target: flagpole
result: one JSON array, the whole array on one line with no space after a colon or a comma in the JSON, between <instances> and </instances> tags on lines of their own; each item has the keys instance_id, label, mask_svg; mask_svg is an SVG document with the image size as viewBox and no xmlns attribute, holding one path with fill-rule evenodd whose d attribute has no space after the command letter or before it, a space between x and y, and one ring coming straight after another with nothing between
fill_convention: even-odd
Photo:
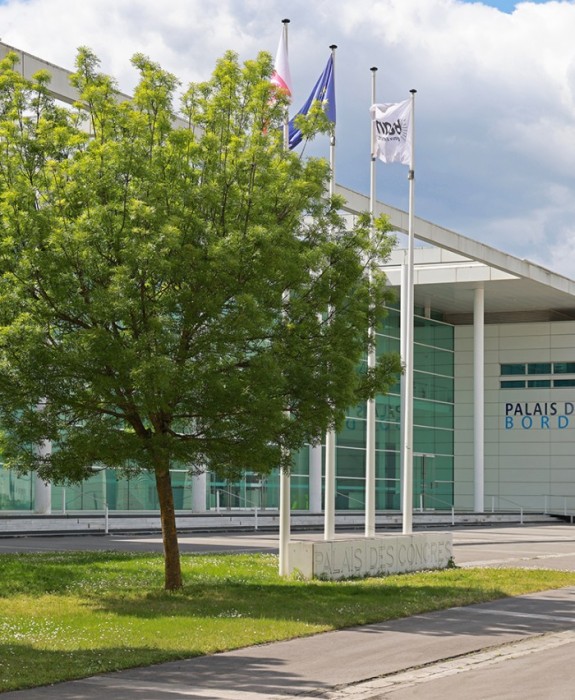
<instances>
[{"instance_id":1,"label":"flagpole","mask_svg":"<svg viewBox=\"0 0 575 700\"><path fill-rule=\"evenodd\" d=\"M408 254L404 287L402 291L406 298L401 310L407 316L402 326L405 333L405 341L403 345L404 355L404 384L402 412L402 455L403 477L402 505L403 519L403 534L411 534L413 517L413 361L414 353L413 344L414 322L414 235L413 230L414 216L415 174L415 114L414 110L416 89L411 89L411 118L410 123L411 135L411 147L408 177L409 183L408 240Z\"/></svg>"},{"instance_id":2,"label":"flagpole","mask_svg":"<svg viewBox=\"0 0 575 700\"><path fill-rule=\"evenodd\" d=\"M330 136L330 175L329 192L332 197L335 193L335 156L336 134L335 135L336 125L334 122ZM333 81L335 86L335 53L338 45L332 44L330 47L332 57L333 77Z\"/></svg>"},{"instance_id":3,"label":"flagpole","mask_svg":"<svg viewBox=\"0 0 575 700\"><path fill-rule=\"evenodd\" d=\"M374 397L367 400L366 413L366 462L365 485L365 538L375 537L376 469L376 401ZM376 191L376 167L375 127L372 120L371 128L370 192L369 210L370 216L370 235L373 239L373 233ZM369 330L368 365L368 370L374 369L376 364L375 329L371 324ZM376 98L376 77L377 67L372 67L372 94L371 105L375 104ZM372 286L373 272L370 264L368 273L369 285Z\"/></svg>"},{"instance_id":4,"label":"flagpole","mask_svg":"<svg viewBox=\"0 0 575 700\"><path fill-rule=\"evenodd\" d=\"M289 107L286 106L284 118L283 132L284 140L284 148L286 151L289 150ZM288 55L288 26L291 20L286 18L282 20L283 26L283 37L285 46L286 54L286 58Z\"/></svg>"},{"instance_id":5,"label":"flagpole","mask_svg":"<svg viewBox=\"0 0 575 700\"><path fill-rule=\"evenodd\" d=\"M336 432L332 429L327 429L325 439L325 483L324 526L324 540L332 540L335 536L335 511L336 489ZM330 197L333 197L335 193L335 122L330 135L330 169L329 192ZM336 45L331 45L333 74L333 78L335 82L335 55ZM328 322L333 309L328 308Z\"/></svg>"},{"instance_id":6,"label":"flagpole","mask_svg":"<svg viewBox=\"0 0 575 700\"><path fill-rule=\"evenodd\" d=\"M291 479L289 471L283 466L280 471L280 488L279 509L280 513L279 532L279 576L287 576L289 573L289 545L291 524L290 520L291 500L290 496L291 488ZM289 110L286 106L284 125L284 150L289 151ZM288 31L289 19L283 19L283 38L285 45L286 57L288 53ZM285 306L289 300L289 291L285 291L283 301Z\"/></svg>"}]
</instances>

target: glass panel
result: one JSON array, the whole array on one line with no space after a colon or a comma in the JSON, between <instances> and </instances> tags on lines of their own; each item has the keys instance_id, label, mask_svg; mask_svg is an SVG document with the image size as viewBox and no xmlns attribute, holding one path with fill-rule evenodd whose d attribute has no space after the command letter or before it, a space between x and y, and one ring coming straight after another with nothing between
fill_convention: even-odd
<instances>
[{"instance_id":1,"label":"glass panel","mask_svg":"<svg viewBox=\"0 0 575 700\"><path fill-rule=\"evenodd\" d=\"M414 342L442 348L449 350L453 350L453 326L443 324L428 318L415 317L414 322Z\"/></svg>"},{"instance_id":2,"label":"glass panel","mask_svg":"<svg viewBox=\"0 0 575 700\"><path fill-rule=\"evenodd\" d=\"M377 331L386 335L398 338L400 337L400 314L398 309L386 307L387 314L383 321L377 329Z\"/></svg>"},{"instance_id":3,"label":"glass panel","mask_svg":"<svg viewBox=\"0 0 575 700\"><path fill-rule=\"evenodd\" d=\"M399 423L401 418L400 400L400 396L396 394L376 398L376 418L379 420Z\"/></svg>"},{"instance_id":4,"label":"glass panel","mask_svg":"<svg viewBox=\"0 0 575 700\"><path fill-rule=\"evenodd\" d=\"M376 334L376 352L378 356L382 354L391 352L398 353L400 352L400 340L386 335Z\"/></svg>"},{"instance_id":5,"label":"glass panel","mask_svg":"<svg viewBox=\"0 0 575 700\"><path fill-rule=\"evenodd\" d=\"M399 451L378 451L376 454L376 508L380 510L398 510L400 506L401 483L400 476L400 458Z\"/></svg>"},{"instance_id":6,"label":"glass panel","mask_svg":"<svg viewBox=\"0 0 575 700\"><path fill-rule=\"evenodd\" d=\"M376 449L391 451L395 450L399 451L401 444L401 429L399 423L379 422L376 425Z\"/></svg>"},{"instance_id":7,"label":"glass panel","mask_svg":"<svg viewBox=\"0 0 575 700\"><path fill-rule=\"evenodd\" d=\"M427 497L431 492L435 479L435 454L413 454L413 486L414 506L430 507L427 502Z\"/></svg>"},{"instance_id":8,"label":"glass panel","mask_svg":"<svg viewBox=\"0 0 575 700\"><path fill-rule=\"evenodd\" d=\"M99 470L95 474L79 484L75 484L67 486L53 487L52 492L52 506L54 510L63 511L95 511L104 510L106 499L106 473L114 470Z\"/></svg>"},{"instance_id":9,"label":"glass panel","mask_svg":"<svg viewBox=\"0 0 575 700\"><path fill-rule=\"evenodd\" d=\"M526 367L524 363L522 364L501 364L501 375L524 375L526 372Z\"/></svg>"},{"instance_id":10,"label":"glass panel","mask_svg":"<svg viewBox=\"0 0 575 700\"><path fill-rule=\"evenodd\" d=\"M309 510L309 481L307 477L292 475L290 487L291 501L291 510Z\"/></svg>"},{"instance_id":11,"label":"glass panel","mask_svg":"<svg viewBox=\"0 0 575 700\"><path fill-rule=\"evenodd\" d=\"M453 458L449 456L422 454L414 454L414 506L437 510L445 510L450 509L453 503Z\"/></svg>"},{"instance_id":12,"label":"glass panel","mask_svg":"<svg viewBox=\"0 0 575 700\"><path fill-rule=\"evenodd\" d=\"M423 306L414 305L414 315L426 318L430 318L440 322L444 322L444 316L442 312L434 309L428 310Z\"/></svg>"},{"instance_id":13,"label":"glass panel","mask_svg":"<svg viewBox=\"0 0 575 700\"><path fill-rule=\"evenodd\" d=\"M383 420L394 422L400 422L400 396L396 393L391 393L383 396L379 394L376 398L376 419ZM366 417L366 404L364 403L347 410L347 417L365 419Z\"/></svg>"},{"instance_id":14,"label":"glass panel","mask_svg":"<svg viewBox=\"0 0 575 700\"><path fill-rule=\"evenodd\" d=\"M361 418L366 419L366 403L364 402L356 406L350 407L346 410L346 416L350 418Z\"/></svg>"},{"instance_id":15,"label":"glass panel","mask_svg":"<svg viewBox=\"0 0 575 700\"><path fill-rule=\"evenodd\" d=\"M364 448L366 441L366 420L357 418L347 418L342 429L338 432L336 442L338 446Z\"/></svg>"},{"instance_id":16,"label":"glass panel","mask_svg":"<svg viewBox=\"0 0 575 700\"><path fill-rule=\"evenodd\" d=\"M352 449L336 447L336 471L338 478L343 476L350 477L363 478L365 471L365 449Z\"/></svg>"},{"instance_id":17,"label":"glass panel","mask_svg":"<svg viewBox=\"0 0 575 700\"><path fill-rule=\"evenodd\" d=\"M209 474L209 484L207 497L208 505L207 503L208 510L216 510L218 505L218 490L222 483L216 475L212 471Z\"/></svg>"},{"instance_id":18,"label":"glass panel","mask_svg":"<svg viewBox=\"0 0 575 700\"><path fill-rule=\"evenodd\" d=\"M527 366L527 371L529 375L540 374L551 374L551 363L529 363Z\"/></svg>"},{"instance_id":19,"label":"glass panel","mask_svg":"<svg viewBox=\"0 0 575 700\"><path fill-rule=\"evenodd\" d=\"M553 365L553 373L558 374L566 374L575 373L575 362L554 362Z\"/></svg>"},{"instance_id":20,"label":"glass panel","mask_svg":"<svg viewBox=\"0 0 575 700\"><path fill-rule=\"evenodd\" d=\"M453 500L453 489L454 461L452 456L436 455L434 462L434 479L430 486L429 492L426 496L426 501L427 507L433 508L439 510L452 508Z\"/></svg>"},{"instance_id":21,"label":"glass panel","mask_svg":"<svg viewBox=\"0 0 575 700\"><path fill-rule=\"evenodd\" d=\"M414 397L419 398L423 398L450 403L453 403L454 397L454 384L453 379L449 377L445 377L414 371Z\"/></svg>"},{"instance_id":22,"label":"glass panel","mask_svg":"<svg viewBox=\"0 0 575 700\"><path fill-rule=\"evenodd\" d=\"M118 472L114 469L106 469L103 474L105 485L106 501L109 509L114 511L118 509L117 495L118 493L118 481L122 478L118 476Z\"/></svg>"},{"instance_id":23,"label":"glass panel","mask_svg":"<svg viewBox=\"0 0 575 700\"><path fill-rule=\"evenodd\" d=\"M439 403L418 399L414 399L414 426L419 426L438 427L451 429L454 427L453 408L453 404L447 403Z\"/></svg>"},{"instance_id":24,"label":"glass panel","mask_svg":"<svg viewBox=\"0 0 575 700\"><path fill-rule=\"evenodd\" d=\"M526 388L525 387L525 381L512 381L508 380L510 381L501 381L499 386L503 389L507 388L508 389Z\"/></svg>"},{"instance_id":25,"label":"glass panel","mask_svg":"<svg viewBox=\"0 0 575 700\"><path fill-rule=\"evenodd\" d=\"M187 489L187 477L188 475L186 471L178 471L176 472L172 471L171 474L172 487L174 502L174 506L176 510L183 510L185 507L184 502Z\"/></svg>"},{"instance_id":26,"label":"glass panel","mask_svg":"<svg viewBox=\"0 0 575 700\"><path fill-rule=\"evenodd\" d=\"M551 386L551 381L549 380L529 380L526 385L530 388L547 388Z\"/></svg>"},{"instance_id":27,"label":"glass panel","mask_svg":"<svg viewBox=\"0 0 575 700\"><path fill-rule=\"evenodd\" d=\"M342 478L338 476L336 482L336 489L335 506L336 510L365 510L365 482L364 478Z\"/></svg>"},{"instance_id":28,"label":"glass panel","mask_svg":"<svg viewBox=\"0 0 575 700\"><path fill-rule=\"evenodd\" d=\"M216 509L227 510L236 509L241 507L241 488L239 482L234 482L225 481L221 482L218 482L216 488Z\"/></svg>"},{"instance_id":29,"label":"glass panel","mask_svg":"<svg viewBox=\"0 0 575 700\"><path fill-rule=\"evenodd\" d=\"M0 467L0 510L21 510L30 511L34 509L34 485L35 475L19 475L13 470Z\"/></svg>"},{"instance_id":30,"label":"glass panel","mask_svg":"<svg viewBox=\"0 0 575 700\"><path fill-rule=\"evenodd\" d=\"M250 471L245 473L245 477L239 482L240 488L240 508L250 510L262 507L262 500L263 480L262 475L255 472ZM293 476L295 481L301 477Z\"/></svg>"},{"instance_id":31,"label":"glass panel","mask_svg":"<svg viewBox=\"0 0 575 700\"><path fill-rule=\"evenodd\" d=\"M448 430L425 428L418 428L414 433L413 448L414 452L430 454L440 454L453 455L453 431Z\"/></svg>"},{"instance_id":32,"label":"glass panel","mask_svg":"<svg viewBox=\"0 0 575 700\"><path fill-rule=\"evenodd\" d=\"M575 386L575 379L563 379L561 380L554 380L553 385L553 386L558 388L563 387L571 387Z\"/></svg>"},{"instance_id":33,"label":"glass panel","mask_svg":"<svg viewBox=\"0 0 575 700\"><path fill-rule=\"evenodd\" d=\"M454 373L454 353L452 352L426 346L414 344L414 368L452 377Z\"/></svg>"},{"instance_id":34,"label":"glass panel","mask_svg":"<svg viewBox=\"0 0 575 700\"><path fill-rule=\"evenodd\" d=\"M159 508L154 476L148 473L143 473L128 480L119 480L118 485L119 490L118 495L118 508L125 510L155 510Z\"/></svg>"},{"instance_id":35,"label":"glass panel","mask_svg":"<svg viewBox=\"0 0 575 700\"><path fill-rule=\"evenodd\" d=\"M309 472L310 448L307 444L302 448L294 455L293 460L292 475L303 475L307 476Z\"/></svg>"},{"instance_id":36,"label":"glass panel","mask_svg":"<svg viewBox=\"0 0 575 700\"><path fill-rule=\"evenodd\" d=\"M272 508L277 509L279 506L279 471L275 468L270 475L265 477L262 481L262 507L267 508Z\"/></svg>"}]
</instances>

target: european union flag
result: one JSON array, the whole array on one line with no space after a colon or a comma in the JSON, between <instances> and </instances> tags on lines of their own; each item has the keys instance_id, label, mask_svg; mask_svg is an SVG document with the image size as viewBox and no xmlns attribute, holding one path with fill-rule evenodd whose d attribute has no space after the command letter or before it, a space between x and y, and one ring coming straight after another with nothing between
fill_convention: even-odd
<instances>
[{"instance_id":1,"label":"european union flag","mask_svg":"<svg viewBox=\"0 0 575 700\"><path fill-rule=\"evenodd\" d=\"M301 132L294 124L295 118L299 115L307 115L312 105L316 100L322 103L324 111L331 122L335 124L336 120L335 86L334 81L334 62L332 53L329 59L324 70L317 81L309 97L303 106L294 117L289 122L289 149L292 150L301 142L303 137Z\"/></svg>"}]
</instances>

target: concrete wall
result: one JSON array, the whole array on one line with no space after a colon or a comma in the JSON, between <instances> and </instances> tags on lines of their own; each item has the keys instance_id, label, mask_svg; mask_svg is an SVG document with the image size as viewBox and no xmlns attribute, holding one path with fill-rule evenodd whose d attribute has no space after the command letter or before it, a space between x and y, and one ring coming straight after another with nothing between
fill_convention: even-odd
<instances>
[{"instance_id":1,"label":"concrete wall","mask_svg":"<svg viewBox=\"0 0 575 700\"><path fill-rule=\"evenodd\" d=\"M575 505L575 410L575 387L551 388L500 389L500 363L575 362L575 321L489 325L485 326L485 507L489 511L494 501L496 509L513 509L520 506L532 509L544 509L545 505L555 512L567 506L571 511ZM455 333L455 507L473 508L473 327L457 325Z\"/></svg>"}]
</instances>

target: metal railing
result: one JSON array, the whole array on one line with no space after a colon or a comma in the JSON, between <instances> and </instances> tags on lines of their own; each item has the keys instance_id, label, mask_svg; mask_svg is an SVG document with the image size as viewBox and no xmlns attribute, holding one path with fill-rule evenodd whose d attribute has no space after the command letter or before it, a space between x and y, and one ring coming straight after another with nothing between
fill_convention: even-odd
<instances>
[{"instance_id":1,"label":"metal railing","mask_svg":"<svg viewBox=\"0 0 575 700\"><path fill-rule=\"evenodd\" d=\"M520 523L524 524L524 516L525 510L532 510L532 512L537 512L537 508L530 509L510 498L499 495L493 496L486 496L486 502L491 502L491 513L504 510L507 511L518 511L520 515ZM496 502L497 502L499 506L496 510ZM503 501L504 508L500 507Z\"/></svg>"},{"instance_id":2,"label":"metal railing","mask_svg":"<svg viewBox=\"0 0 575 700\"><path fill-rule=\"evenodd\" d=\"M571 496L546 494L544 498L544 513L547 514L562 515L566 517L570 517L572 523L575 515L575 496Z\"/></svg>"},{"instance_id":3,"label":"metal railing","mask_svg":"<svg viewBox=\"0 0 575 700\"><path fill-rule=\"evenodd\" d=\"M258 531L258 504L254 501L252 501L238 493L224 488L217 488L215 492L216 498L216 507L215 511L219 514L221 511L220 502L221 494L225 494L234 500L237 499L240 503L242 502L246 503L246 507L239 506L239 509L244 510L254 510L254 530Z\"/></svg>"}]
</instances>

